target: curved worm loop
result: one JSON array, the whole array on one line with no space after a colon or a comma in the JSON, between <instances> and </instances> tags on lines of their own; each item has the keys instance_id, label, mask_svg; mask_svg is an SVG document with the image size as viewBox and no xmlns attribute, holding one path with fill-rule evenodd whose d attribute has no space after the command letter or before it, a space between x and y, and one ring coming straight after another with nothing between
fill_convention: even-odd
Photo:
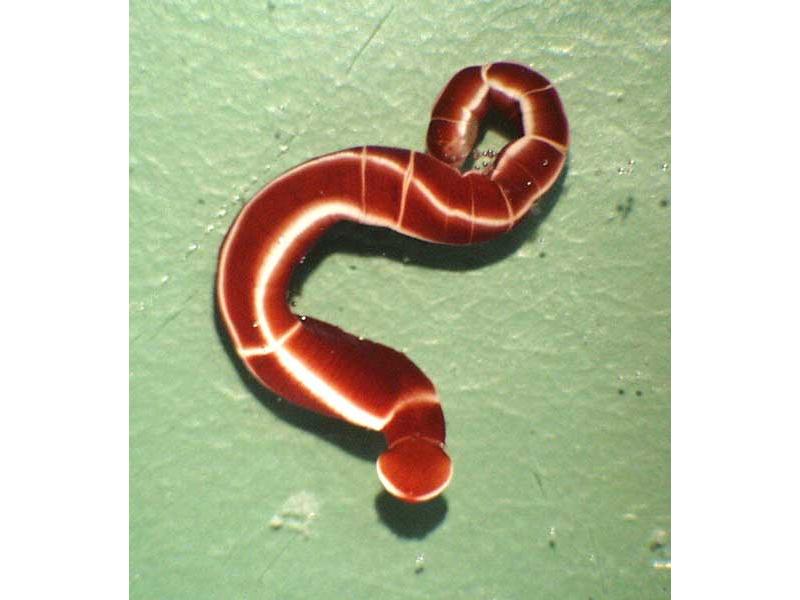
<instances>
[{"instance_id":1,"label":"curved worm loop","mask_svg":"<svg viewBox=\"0 0 800 600\"><path fill-rule=\"evenodd\" d=\"M286 296L293 268L331 224L343 220L387 227L411 237L443 244L466 244L488 240L510 229L555 182L564 164L569 142L568 124L559 96L549 80L527 67L509 62L464 68L447 84L434 106L427 137L429 154L394 148L371 146L348 149L320 157L294 168L265 187L244 207L226 236L220 253L217 286L218 307L234 346L252 374L276 394L307 409L383 433L389 446L377 461L378 478L390 493L407 502L422 502L440 494L452 479L452 464L444 449L446 423L434 385L405 355L383 345L360 339L334 326L309 317L297 317L287 305ZM504 146L490 172L458 172L473 146L480 122L492 107L521 128L521 137Z\"/></svg>"}]
</instances>

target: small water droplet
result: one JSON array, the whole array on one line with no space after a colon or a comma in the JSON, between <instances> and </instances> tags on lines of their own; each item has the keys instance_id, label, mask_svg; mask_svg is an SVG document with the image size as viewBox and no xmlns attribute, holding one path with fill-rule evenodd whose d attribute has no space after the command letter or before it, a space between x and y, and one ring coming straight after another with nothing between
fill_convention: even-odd
<instances>
[{"instance_id":1,"label":"small water droplet","mask_svg":"<svg viewBox=\"0 0 800 600\"><path fill-rule=\"evenodd\" d=\"M652 533L650 541L648 545L650 550L654 552L662 548L667 545L669 538L669 534L666 530L658 529Z\"/></svg>"},{"instance_id":2,"label":"small water droplet","mask_svg":"<svg viewBox=\"0 0 800 600\"><path fill-rule=\"evenodd\" d=\"M252 324L253 329L254 328L258 328L259 326L258 322L254 321Z\"/></svg>"},{"instance_id":3,"label":"small water droplet","mask_svg":"<svg viewBox=\"0 0 800 600\"><path fill-rule=\"evenodd\" d=\"M425 565L425 558L424 553L419 553L415 559L415 567L414 571L418 574L424 571Z\"/></svg>"},{"instance_id":4,"label":"small water droplet","mask_svg":"<svg viewBox=\"0 0 800 600\"><path fill-rule=\"evenodd\" d=\"M193 252L197 250L199 246L198 245L197 243L191 243L188 248L188 252Z\"/></svg>"},{"instance_id":5,"label":"small water droplet","mask_svg":"<svg viewBox=\"0 0 800 600\"><path fill-rule=\"evenodd\" d=\"M167 283L169 281L170 277L169 275L165 275L161 278L160 283L162 285L163 285Z\"/></svg>"},{"instance_id":6,"label":"small water droplet","mask_svg":"<svg viewBox=\"0 0 800 600\"><path fill-rule=\"evenodd\" d=\"M548 544L551 548L555 548L556 544L556 530L554 526L551 526L548 530L547 536L548 540Z\"/></svg>"},{"instance_id":7,"label":"small water droplet","mask_svg":"<svg viewBox=\"0 0 800 600\"><path fill-rule=\"evenodd\" d=\"M212 224L210 224L206 227L205 231L207 234L211 232L215 229L215 226Z\"/></svg>"},{"instance_id":8,"label":"small water droplet","mask_svg":"<svg viewBox=\"0 0 800 600\"><path fill-rule=\"evenodd\" d=\"M302 315L298 318L300 318L300 321L305 321L307 317L304 315Z\"/></svg>"},{"instance_id":9,"label":"small water droplet","mask_svg":"<svg viewBox=\"0 0 800 600\"><path fill-rule=\"evenodd\" d=\"M542 166L545 167L549 165L549 161L548 159L544 159L542 162Z\"/></svg>"}]
</instances>

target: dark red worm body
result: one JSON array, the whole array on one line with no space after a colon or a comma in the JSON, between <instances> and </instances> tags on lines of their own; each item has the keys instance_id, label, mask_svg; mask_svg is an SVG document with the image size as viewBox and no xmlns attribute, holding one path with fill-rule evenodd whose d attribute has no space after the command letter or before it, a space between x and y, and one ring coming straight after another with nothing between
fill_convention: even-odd
<instances>
[{"instance_id":1,"label":"dark red worm body","mask_svg":"<svg viewBox=\"0 0 800 600\"><path fill-rule=\"evenodd\" d=\"M444 449L445 421L434 385L405 355L380 344L358 338L330 324L293 314L286 301L292 271L328 227L341 220L386 227L412 237L443 244L467 244L489 240L511 229L555 182L563 167L569 143L568 124L560 98L549 80L527 67L509 62L464 68L454 76L441 93L433 109L427 139L429 154L400 149L372 146L354 148L319 157L294 168L263 188L242 210L226 236L220 253L217 287L219 309L236 351L255 378L278 395L308 409L383 433L389 446L377 461L378 476L387 491L407 502L422 502L440 494L452 478L452 464ZM503 147L489 170L460 173L458 169L471 151L482 120L491 106L521 128L522 136Z\"/></svg>"}]
</instances>

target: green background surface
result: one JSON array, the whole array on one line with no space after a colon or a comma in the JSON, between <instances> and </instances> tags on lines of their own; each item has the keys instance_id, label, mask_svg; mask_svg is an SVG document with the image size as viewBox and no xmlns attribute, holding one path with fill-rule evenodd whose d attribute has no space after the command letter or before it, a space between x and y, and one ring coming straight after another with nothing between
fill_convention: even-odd
<instances>
[{"instance_id":1,"label":"green background surface","mask_svg":"<svg viewBox=\"0 0 800 600\"><path fill-rule=\"evenodd\" d=\"M670 303L670 56L669 3L467 2L272 2L131 2L130 295L130 581L132 598L661 598L670 594ZM402 506L382 492L373 467L383 441L374 434L300 411L254 385L238 366L215 319L213 295L217 250L236 212L264 183L308 158L349 146L375 144L422 149L430 108L440 89L460 67L503 59L529 63L555 81L568 111L573 138L567 171L540 213L492 244L458 249L426 245L387 232L347 226L334 229L302 267L294 287L296 309L406 352L436 383L444 406L456 476L442 499L417 507ZM307 521L286 514L286 501L301 493L316 514ZM503 141L491 130L480 147L497 149Z\"/></svg>"}]
</instances>

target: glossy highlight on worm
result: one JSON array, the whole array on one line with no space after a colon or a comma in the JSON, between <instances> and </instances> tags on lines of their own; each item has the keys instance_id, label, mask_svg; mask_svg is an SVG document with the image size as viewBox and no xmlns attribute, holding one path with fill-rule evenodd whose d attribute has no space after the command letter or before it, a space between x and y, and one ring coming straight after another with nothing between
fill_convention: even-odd
<instances>
[{"instance_id":1,"label":"glossy highlight on worm","mask_svg":"<svg viewBox=\"0 0 800 600\"><path fill-rule=\"evenodd\" d=\"M415 238L441 244L469 244L488 240L509 231L554 184L564 165L569 144L569 129L562 103L553 85L540 74L521 64L502 62L462 69L448 82L434 105L427 135L428 153L377 146L351 148L315 158L292 169L264 187L241 211L224 239L219 258L217 285L218 308L235 350L250 372L273 393L310 410L385 434L388 449L377 460L378 477L387 491L405 502L422 502L436 497L448 486L454 470L445 449L445 420L435 386L411 360L396 350L355 336L325 322L293 314L286 301L292 271L329 226L343 220L388 228ZM505 146L487 169L459 172L474 146L480 123L491 107L518 128L522 135Z\"/></svg>"}]
</instances>

